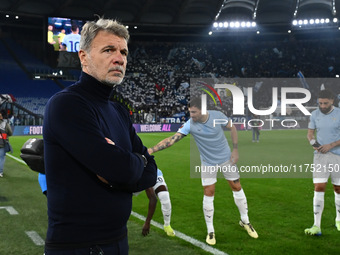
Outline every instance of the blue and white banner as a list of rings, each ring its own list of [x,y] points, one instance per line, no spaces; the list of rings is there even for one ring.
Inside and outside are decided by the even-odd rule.
[[[14,136],[18,136],[33,135],[42,135],[43,133],[43,126],[14,126],[13,133]]]

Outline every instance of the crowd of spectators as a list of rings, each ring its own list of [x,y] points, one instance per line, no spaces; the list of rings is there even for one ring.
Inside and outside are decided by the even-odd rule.
[[[253,103],[255,108],[270,107],[272,103],[272,87],[277,84],[265,82],[259,87],[258,78],[295,78],[301,83],[297,86],[307,86],[314,96],[320,89],[321,84],[309,82],[311,78],[334,78],[340,71],[340,51],[338,50],[340,39],[330,39],[296,40],[292,37],[288,39],[259,41],[219,39],[218,41],[210,42],[133,42],[129,44],[129,52],[126,77],[121,85],[116,87],[112,99],[125,104],[133,117],[133,121],[137,123],[145,122],[145,116],[149,114],[153,116],[152,121],[161,122],[163,118],[176,116],[183,121],[188,117],[187,103],[194,92],[190,89],[193,78],[201,79],[206,78],[212,79],[212,83],[232,83],[242,88],[240,77],[243,82],[247,78],[246,87],[254,87]],[[222,95],[226,112],[230,112],[233,98]],[[323,84],[327,88],[332,89],[335,94],[340,94],[340,89],[335,84]],[[313,95],[308,105],[313,106],[317,104]]]
[[[244,41],[232,42],[186,43],[135,42],[130,45],[130,53],[125,81],[121,86],[117,86],[116,91],[122,98],[131,111],[146,113],[152,112],[161,117],[169,117],[180,111],[187,115],[186,105],[190,97],[190,78],[211,78],[214,82],[225,83],[231,78],[235,79],[237,86],[237,78],[296,78],[302,81],[299,86],[306,86],[302,83],[308,83],[308,79],[317,77],[332,78],[340,71],[340,51],[336,50],[339,44],[339,39],[331,40],[322,39],[316,40],[295,40],[291,38],[280,41],[266,41],[262,42]],[[248,86],[254,86],[254,107],[271,107],[272,95],[272,85],[267,84],[255,89],[256,81]],[[320,89],[321,84],[317,85],[314,84],[308,87],[314,96]],[[310,100],[309,105],[315,106],[315,100]],[[334,88],[336,94],[340,93],[339,88]],[[299,71],[307,80],[298,76]]]

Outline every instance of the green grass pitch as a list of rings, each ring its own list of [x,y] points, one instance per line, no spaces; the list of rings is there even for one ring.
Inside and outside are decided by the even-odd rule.
[[[305,236],[304,229],[311,226],[313,222],[313,184],[308,167],[312,162],[312,150],[306,139],[307,130],[283,130],[281,131],[261,131],[260,143],[251,143],[252,134],[248,131],[239,132],[239,167],[262,166],[283,166],[297,169],[295,173],[280,173],[268,174],[241,173],[241,183],[248,199],[249,215],[251,222],[259,234],[259,239],[252,239],[238,224],[239,218],[238,211],[234,203],[231,190],[224,179],[219,179],[216,186],[214,222],[217,244],[213,247],[230,255],[253,254],[337,254],[340,241],[340,234],[334,226],[335,213],[334,196],[331,184],[328,185],[325,197],[325,206],[322,222],[322,237]],[[46,198],[41,194],[36,172],[7,156],[5,167],[5,177],[0,180],[0,254],[19,255],[43,255],[43,246],[37,246],[26,236],[25,231],[36,231],[43,239],[46,234],[47,219],[46,206]],[[206,230],[202,209],[203,190],[200,179],[191,177],[191,167],[198,162],[192,154],[196,149],[189,136],[167,149],[154,154],[159,168],[162,170],[169,189],[172,205],[172,228],[200,241],[205,242]],[[178,238],[169,238],[163,231],[152,226],[150,235],[146,237],[141,236],[142,222],[132,216],[128,224],[129,232],[130,254],[134,255],[145,254],[204,254],[208,253]],[[138,134],[146,146],[152,146],[173,133]],[[148,201],[146,195],[142,193],[134,198],[133,211],[146,216]],[[14,151],[13,156],[19,158],[21,145],[30,137],[10,137]],[[163,223],[159,202],[153,220]],[[20,214],[11,216],[3,207],[12,206]],[[230,134],[226,131],[226,136],[230,139]]]

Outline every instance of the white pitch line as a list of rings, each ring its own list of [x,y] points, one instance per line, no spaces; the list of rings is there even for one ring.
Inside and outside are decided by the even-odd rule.
[[[42,246],[45,245],[45,241],[41,238],[37,232],[33,231],[25,231],[26,235],[32,240],[34,244],[38,246]],[[0,209],[6,209],[9,213],[13,215],[14,214],[18,214],[18,213],[13,207],[9,206],[5,207],[0,207]],[[20,163],[27,165],[24,161],[18,158],[7,153],[6,155]]]
[[[45,243],[44,241],[37,232],[33,231],[25,231],[26,235],[32,240],[35,245],[39,246],[43,246]]]
[[[11,155],[8,153],[6,155],[11,158],[25,165],[28,165],[25,163],[26,162],[16,157]]]
[[[215,255],[229,255],[226,253],[221,251],[193,238],[182,233],[176,230],[175,229],[176,236],[187,242],[191,243],[191,244],[204,250],[205,251]],[[143,216],[137,213],[132,211],[131,214],[133,216],[143,221],[145,221],[146,218]],[[163,229],[163,225],[159,223],[152,220],[151,219],[151,224],[156,227],[160,229]]]
[[[11,206],[1,206],[0,209],[4,209],[11,215],[18,215],[19,213]]]

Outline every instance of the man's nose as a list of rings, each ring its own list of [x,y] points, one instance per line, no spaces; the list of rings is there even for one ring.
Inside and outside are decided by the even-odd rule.
[[[122,54],[121,53],[117,53],[114,57],[114,58],[113,62],[118,64],[123,65],[124,63],[124,58]]]

